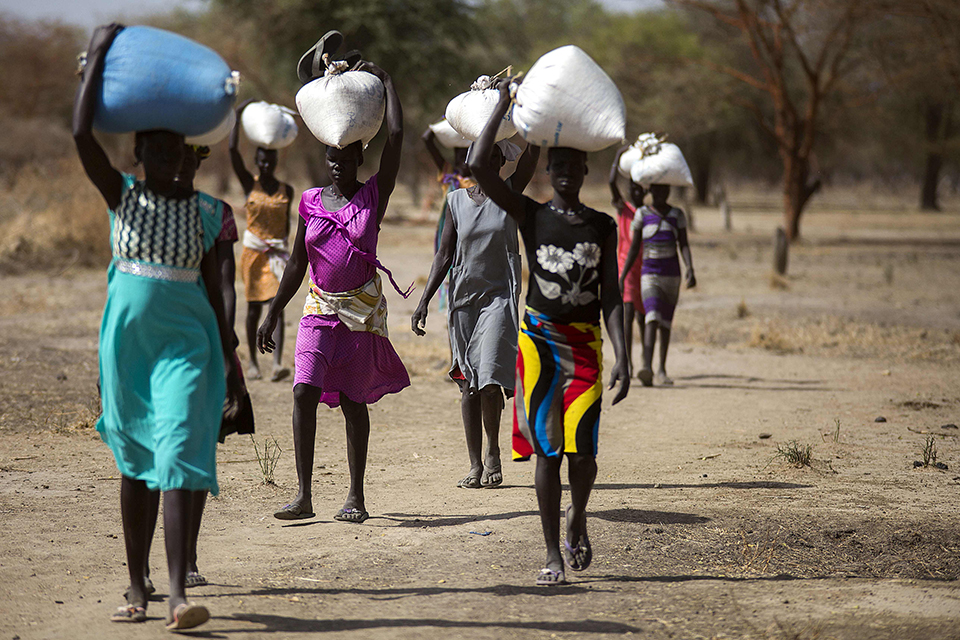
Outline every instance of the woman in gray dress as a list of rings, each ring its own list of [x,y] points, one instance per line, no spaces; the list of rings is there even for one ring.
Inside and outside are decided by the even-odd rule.
[[[457,485],[462,488],[495,487],[503,482],[499,443],[499,426],[505,395],[511,398],[515,386],[521,265],[517,224],[476,186],[452,191],[448,196],[442,235],[421,300],[411,319],[412,330],[418,335],[424,335],[429,303],[449,270],[450,276],[448,315],[448,328],[453,358],[449,374],[461,387],[461,410],[470,462],[470,471]],[[501,140],[491,155],[491,163],[498,168],[519,156],[515,172],[507,181],[520,193],[533,177],[539,154],[539,147],[529,146],[521,153],[517,145]],[[487,436],[486,453],[483,449],[483,433]]]

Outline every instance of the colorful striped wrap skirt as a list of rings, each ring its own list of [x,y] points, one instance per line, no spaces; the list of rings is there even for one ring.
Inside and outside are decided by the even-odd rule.
[[[545,316],[527,307],[519,332],[512,446],[514,460],[527,460],[534,454],[555,457],[569,452],[596,456],[602,389],[602,343],[600,323],[580,322],[562,324],[553,322]]]

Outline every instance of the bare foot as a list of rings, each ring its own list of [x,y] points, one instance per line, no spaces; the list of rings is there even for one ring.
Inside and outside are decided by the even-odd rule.
[[[661,370],[656,374],[655,381],[658,386],[668,386],[674,384],[673,380],[667,376],[666,372]]]
[[[252,364],[248,367],[246,375],[246,379],[251,380],[258,380],[263,379],[259,368],[256,364]]]
[[[271,382],[277,382],[289,377],[290,373],[290,369],[283,367],[276,367],[271,377]]]

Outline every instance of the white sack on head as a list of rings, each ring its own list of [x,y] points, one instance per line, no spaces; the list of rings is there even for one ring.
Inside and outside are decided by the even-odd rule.
[[[374,75],[364,71],[349,71],[338,73],[328,71],[326,75],[303,86],[296,95],[297,108],[309,130],[321,143],[339,148],[343,148],[359,140],[365,147],[380,129],[385,110],[385,95],[383,83]]]
[[[196,136],[190,136],[185,138],[186,144],[201,146],[212,146],[224,140],[230,133],[234,127],[236,122],[236,113],[232,108],[221,123],[215,128],[207,133]]]
[[[262,101],[249,104],[242,110],[241,121],[244,132],[249,140],[259,147],[267,149],[281,149],[291,144],[295,139],[298,133],[298,128],[292,110],[278,105]]]
[[[653,152],[654,148],[663,141],[654,133],[642,133],[638,138],[621,156],[618,168],[620,175],[627,179],[631,179],[631,171],[634,163],[644,155],[646,149],[647,153]]]
[[[490,118],[500,99],[500,94],[499,90],[491,88],[493,81],[489,76],[480,76],[471,86],[471,90],[454,97],[448,104],[445,111],[446,121],[458,132],[464,137],[471,141],[477,140]],[[516,132],[509,109],[500,124],[496,137],[497,141],[512,137]]]
[[[513,121],[519,133],[531,144],[547,147],[569,147],[589,152],[597,151],[622,141],[625,135],[626,115],[622,96],[614,83],[600,67],[581,49],[571,44],[544,54],[531,68],[516,91]]]
[[[437,139],[444,147],[452,149],[469,147],[471,141],[465,138],[459,133],[444,119],[436,123],[429,125],[430,130],[432,131]]]
[[[635,162],[631,170],[631,179],[645,187],[655,184],[661,184],[673,186],[693,186],[692,174],[678,146],[672,143],[656,141],[655,144],[644,145],[642,157]]]

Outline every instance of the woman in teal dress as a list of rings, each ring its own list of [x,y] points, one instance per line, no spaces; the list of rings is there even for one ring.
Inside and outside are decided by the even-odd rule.
[[[239,389],[236,365],[223,355],[232,352],[224,317],[216,255],[212,249],[220,231],[222,211],[218,200],[196,191],[184,197],[174,181],[184,155],[184,136],[170,131],[137,132],[134,152],[145,173],[143,182],[116,170],[91,132],[103,57],[118,29],[114,25],[97,30],[90,45],[88,60],[75,102],[73,134],[83,167],[108,204],[113,258],[107,274],[108,294],[100,332],[100,373],[103,414],[96,428],[112,451],[121,475],[121,510],[130,583],[126,604],[110,618],[118,622],[145,622],[148,597],[142,570],[152,532],[149,526],[151,492],[163,492],[165,534],[169,576],[169,629],[186,629],[202,624],[210,617],[205,607],[188,603],[184,593],[190,513],[194,502],[210,491],[216,494],[215,448],[228,387],[228,409],[237,405]]]

